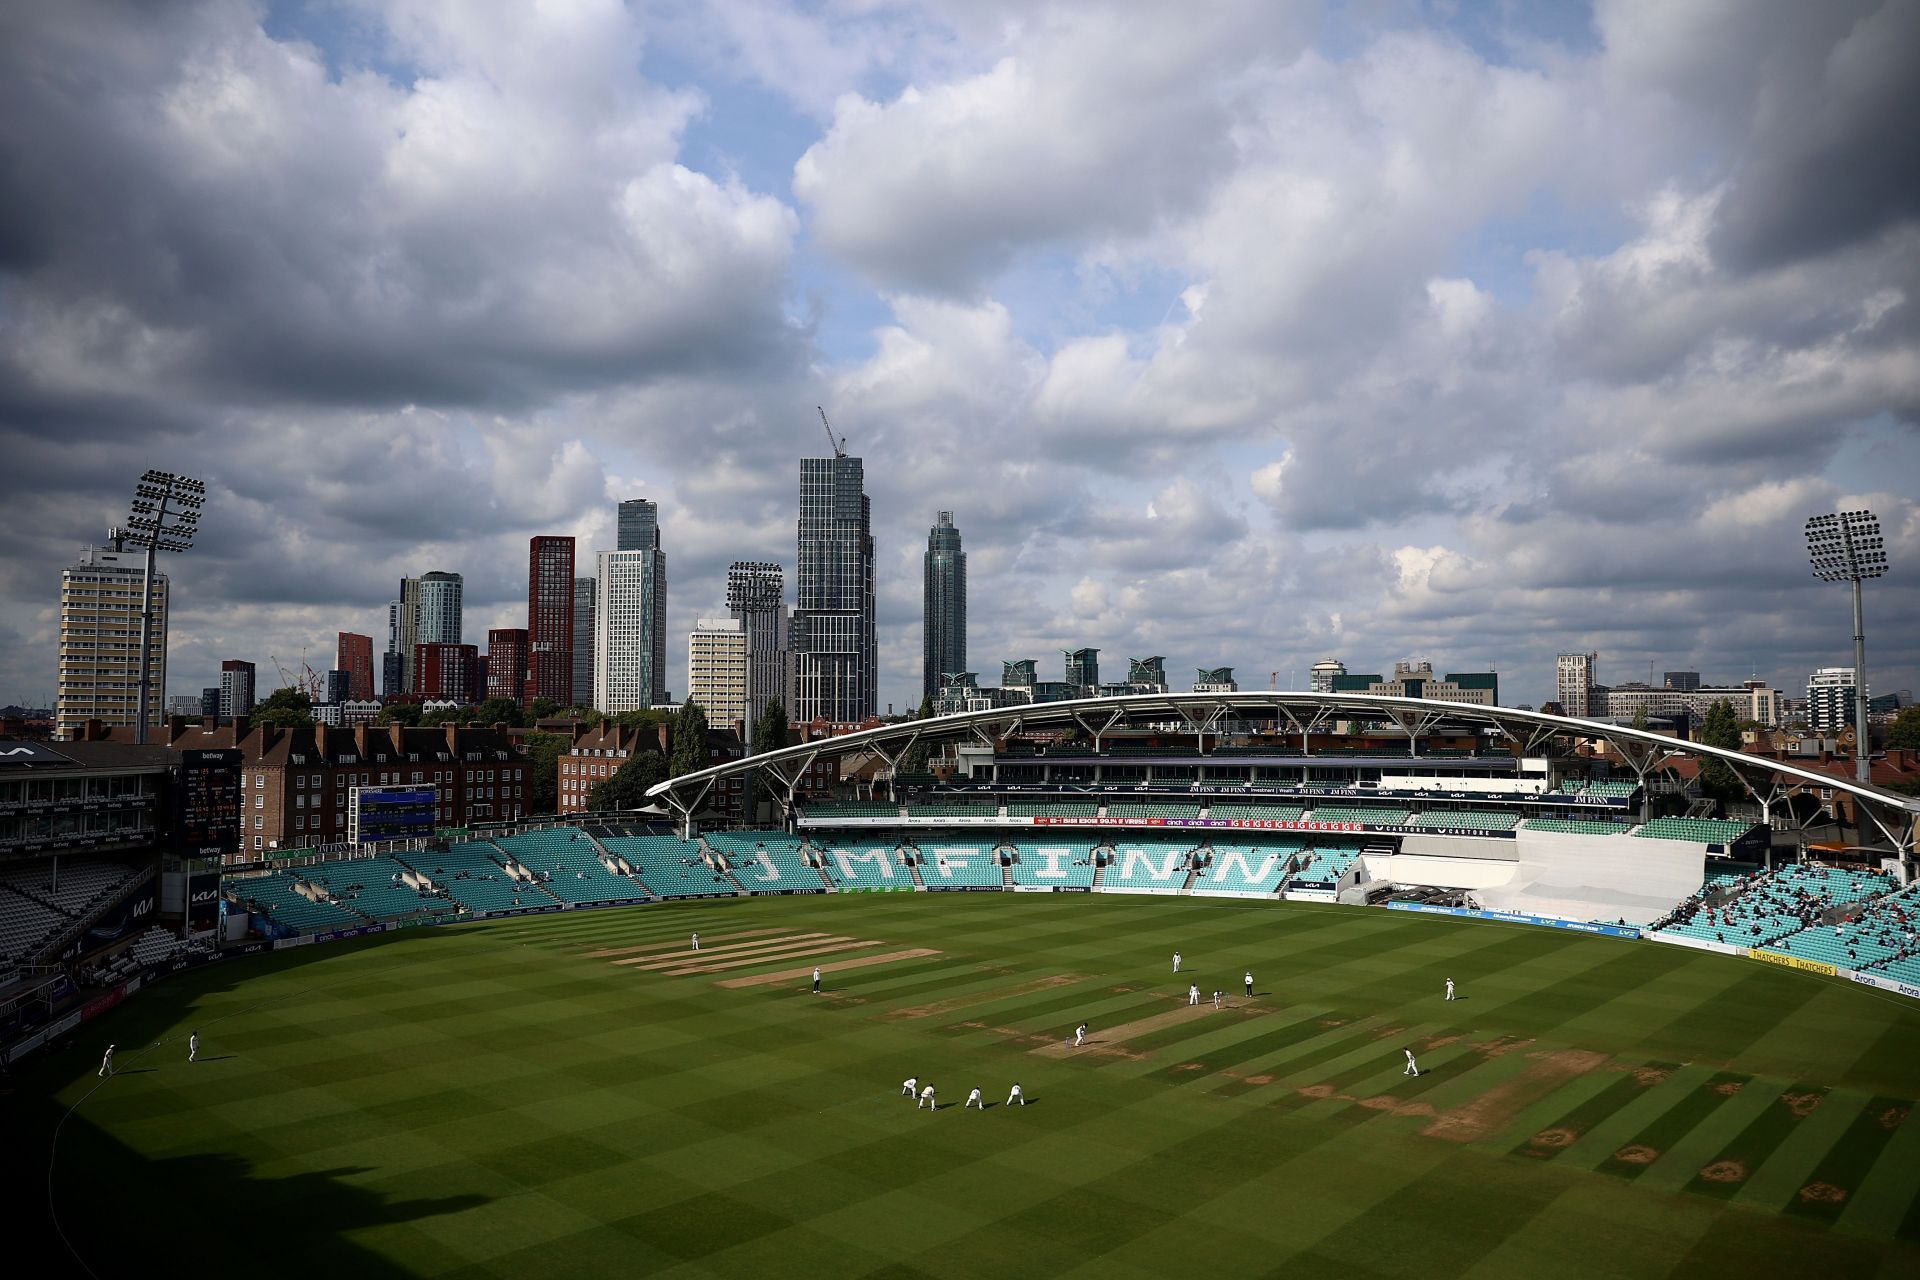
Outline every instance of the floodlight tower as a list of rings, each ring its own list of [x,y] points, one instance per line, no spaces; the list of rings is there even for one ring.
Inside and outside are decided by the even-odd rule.
[[[138,665],[136,741],[144,746],[148,737],[150,652],[153,611],[152,581],[157,551],[183,553],[191,548],[206,490],[205,484],[197,479],[157,470],[147,470],[138,482],[125,530],[125,541],[145,548],[141,610],[140,648]]]
[[[1806,520],[1805,531],[1814,576],[1825,582],[1851,582],[1854,624],[1855,676],[1856,779],[1863,784],[1870,783],[1870,749],[1868,727],[1868,703],[1861,582],[1884,575],[1888,563],[1877,517],[1866,509],[1816,516]]]

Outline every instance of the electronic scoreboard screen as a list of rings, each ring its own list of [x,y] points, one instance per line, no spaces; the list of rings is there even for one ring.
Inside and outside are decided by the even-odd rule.
[[[355,787],[350,793],[349,838],[356,845],[433,836],[437,819],[437,792],[433,786],[389,786],[385,787]]]
[[[224,750],[185,750],[174,781],[170,847],[181,856],[201,858],[222,858],[238,849],[240,840],[241,774],[242,752],[228,749]]]

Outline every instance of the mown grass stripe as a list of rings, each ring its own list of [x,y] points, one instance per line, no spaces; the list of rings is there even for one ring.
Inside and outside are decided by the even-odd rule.
[[[1746,1084],[1750,1077],[1728,1073],[1718,1073],[1697,1085],[1597,1166],[1598,1171],[1631,1180],[1638,1178],[1684,1136],[1705,1120]]]
[[[1644,1095],[1647,1091],[1679,1069],[1679,1063],[1650,1062],[1625,1074],[1597,1094],[1566,1113],[1525,1141],[1511,1149],[1511,1154],[1544,1160],[1555,1159],[1594,1127]]]
[[[1870,1099],[1784,1207],[1786,1212],[1826,1222],[1836,1221],[1859,1189],[1882,1152],[1911,1111],[1912,1101],[1878,1094]]]
[[[1824,1085],[1798,1084],[1785,1090],[1775,1097],[1765,1110],[1713,1157],[1684,1187],[1686,1191],[1722,1200],[1732,1199],[1762,1165],[1824,1098],[1826,1091]]]

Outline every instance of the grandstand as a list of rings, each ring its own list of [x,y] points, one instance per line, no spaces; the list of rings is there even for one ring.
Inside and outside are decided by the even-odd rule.
[[[977,820],[998,819],[1000,811],[998,804],[978,801],[943,799],[939,800],[917,800],[910,802],[907,808],[907,816],[912,819],[944,819],[957,818]]]
[[[1430,810],[1415,815],[1407,825],[1423,829],[1447,829],[1481,831],[1511,831],[1521,819],[1518,812]]]
[[[801,839],[785,832],[745,832],[708,833],[704,838],[709,847],[724,857],[732,869],[734,879],[751,894],[768,894],[827,891],[828,883],[819,870],[806,862]]]
[[[416,885],[420,878],[411,867],[392,857],[374,857],[310,865],[301,872],[308,882],[320,887],[331,899],[370,920],[392,920],[454,911],[454,904]]]
[[[1295,869],[1282,886],[1285,890],[1332,891],[1358,860],[1361,852],[1358,846],[1319,843],[1300,854],[1295,861]]]
[[[1612,835],[1627,834],[1630,829],[1630,823],[1547,818],[1528,818],[1522,824],[1525,830],[1569,834]]]
[[[1008,818],[1052,817],[1061,818],[1092,818],[1099,815],[1099,803],[1059,801],[1008,801],[1004,807]]]
[[[1020,839],[1007,842],[1006,848],[1014,858],[1010,869],[1014,886],[1092,888],[1096,870],[1090,845],[1083,841],[1077,844]]]
[[[1260,896],[1276,893],[1293,857],[1303,851],[1299,845],[1258,846],[1215,843],[1211,849],[1211,859],[1195,878],[1192,886],[1195,891]]]
[[[1361,823],[1372,826],[1401,826],[1406,824],[1412,816],[1411,810],[1371,806],[1315,806],[1308,815],[1313,821],[1326,822]]]
[[[224,884],[230,897],[286,929],[298,933],[353,927],[367,923],[366,918],[345,907],[301,892],[301,880],[289,872],[271,871],[264,874],[237,879],[228,878]]]
[[[633,878],[606,873],[605,891],[618,891],[628,898],[641,897],[642,886],[654,896],[667,899],[730,896],[737,892],[732,880],[709,864],[697,845],[670,835],[610,837],[603,842],[609,853],[633,869]]]
[[[820,842],[817,846],[822,854],[822,865],[830,882],[837,888],[894,889],[917,887],[912,871],[904,862],[896,838],[854,841],[834,840]]]
[[[1134,819],[1194,819],[1200,817],[1201,805],[1195,804],[1160,802],[1111,802],[1106,806],[1107,817]]]
[[[1670,817],[1652,819],[1642,824],[1632,834],[1638,837],[1688,841],[1711,845],[1731,845],[1753,829],[1750,823],[1713,819]]]
[[[901,815],[900,805],[892,802],[866,801],[844,801],[836,802],[810,801],[805,804],[800,815],[803,819],[832,820],[854,818],[883,818],[898,819]]]
[[[1836,911],[1892,893],[1896,883],[1884,873],[1857,871],[1795,863],[1776,871],[1708,881],[1699,892],[1682,901],[1669,915],[1653,925],[1650,932],[1733,946],[1774,947],[1811,959],[1827,960],[1827,937],[1817,931],[1837,922]],[[1790,940],[1809,933],[1804,945],[1819,955],[1797,951]]]
[[[597,903],[636,900],[646,895],[640,884],[607,868],[593,839],[577,828],[561,827],[526,832],[496,840],[497,847],[520,867],[533,874],[540,887],[563,902],[584,905]]]
[[[1262,803],[1241,801],[1231,802],[1214,802],[1209,809],[1211,818],[1236,820],[1297,821],[1304,817],[1306,809],[1299,805]]]
[[[1138,892],[1179,890],[1186,884],[1190,872],[1192,841],[1185,839],[1156,840],[1149,837],[1128,837],[1113,841],[1111,863],[1106,867],[1100,881],[1104,888]]]
[[[973,840],[942,836],[938,837],[916,837],[915,844],[919,851],[919,871],[922,882],[930,889],[999,889],[1004,883],[998,854],[994,850],[995,840]]]
[[[505,869],[500,859],[504,856],[492,843],[481,841],[463,841],[452,845],[446,850],[409,855],[415,868],[430,877],[435,887],[467,910],[481,912],[508,911],[525,906],[542,905],[556,901],[552,897],[515,879]],[[531,891],[533,896],[520,900]]]

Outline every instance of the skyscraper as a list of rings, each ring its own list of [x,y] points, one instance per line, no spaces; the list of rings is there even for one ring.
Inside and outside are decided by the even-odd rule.
[[[357,700],[372,699],[375,691],[372,640],[370,636],[342,631],[337,634],[337,653],[335,669],[347,674],[346,697]]]
[[[731,616],[742,624],[747,653],[746,711],[743,717],[750,731],[769,702],[777,698],[785,699],[785,670],[788,629],[783,570],[778,564],[763,562],[735,562],[728,568],[727,601]]]
[[[529,556],[528,645],[525,699],[528,703],[546,697],[562,708],[573,704],[575,538],[544,535],[531,538]]]
[[[689,699],[701,705],[711,726],[725,728],[745,719],[748,668],[748,645],[743,623],[738,618],[699,619],[689,637]]]
[[[967,589],[966,557],[959,531],[953,524],[950,511],[940,511],[930,532],[924,560],[923,623],[923,697],[932,698],[939,693],[944,675],[966,670]]]
[[[635,549],[598,552],[594,613],[594,660],[593,707],[608,715],[644,709],[664,700],[666,581],[664,553],[658,550]]]
[[[521,703],[527,687],[528,651],[529,642],[528,631],[522,628],[495,628],[488,631],[487,668],[487,698],[506,698],[516,704]]]
[[[1063,651],[1064,661],[1064,682],[1075,691],[1071,696],[1078,697],[1097,696],[1099,683],[1099,650],[1095,648],[1082,648],[1075,650]]]
[[[797,601],[789,631],[791,685],[789,704],[794,721],[857,722],[873,714],[877,696],[873,541],[870,502],[864,491],[863,462],[854,456],[802,459],[800,516],[798,528]]]
[[[1595,701],[1597,653],[1562,653],[1557,656],[1556,672],[1558,700],[1565,715],[1577,718],[1584,718],[1596,713]]]
[[[1856,677],[1854,667],[1819,668],[1810,674],[1807,684],[1807,724],[1814,733],[1823,735],[1838,734],[1853,725]]]
[[[145,551],[125,549],[117,536],[109,548],[85,547],[76,563],[61,572],[56,733],[62,740],[73,738],[82,722],[94,718],[109,726],[132,726],[138,718],[141,583]],[[148,681],[150,726],[162,723],[165,691],[169,586],[167,575],[156,571],[153,578],[153,623],[149,641],[150,666]]]
[[[658,550],[661,543],[659,531],[657,503],[646,499],[622,500],[618,505],[616,549],[621,551],[638,550]]]
[[[400,598],[389,605],[389,655],[397,656],[397,662],[390,661],[385,675],[399,674],[399,689],[387,685],[386,693],[411,691],[415,685],[414,658],[419,644],[460,644],[463,620],[463,578],[457,573],[434,571],[417,578],[402,578]]]
[[[573,654],[573,705],[590,705],[593,695],[594,647],[594,619],[596,580],[591,577],[576,577],[573,581]]]
[[[229,720],[236,716],[249,714],[256,703],[256,665],[244,660],[226,660],[221,663],[219,717]]]

